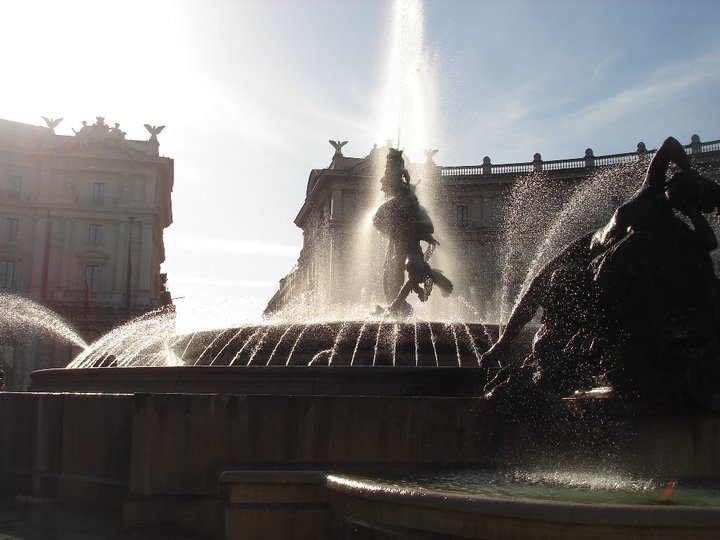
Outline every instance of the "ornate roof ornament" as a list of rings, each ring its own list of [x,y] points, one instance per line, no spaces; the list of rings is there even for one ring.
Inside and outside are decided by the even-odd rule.
[[[167,126],[159,126],[144,124],[144,126],[151,135],[149,142],[159,144],[157,136]]]
[[[426,158],[426,164],[433,165],[435,165],[433,158],[439,151],[439,149],[424,149],[423,152]]]
[[[125,138],[126,133],[119,129],[119,123],[115,123],[112,128],[105,122],[105,117],[99,115],[93,125],[88,125],[87,121],[82,121],[82,127],[78,130],[72,129],[80,147],[84,148],[88,146],[116,146],[120,147],[124,146]]]
[[[53,135],[55,134],[55,129],[63,119],[64,118],[60,118],[54,119],[42,116],[42,118],[45,122],[48,128]]]
[[[341,141],[343,142],[332,140],[327,141],[332,145],[335,150],[335,152],[333,156],[333,160],[340,157],[344,157],[342,153],[342,147],[346,145],[349,141]]]

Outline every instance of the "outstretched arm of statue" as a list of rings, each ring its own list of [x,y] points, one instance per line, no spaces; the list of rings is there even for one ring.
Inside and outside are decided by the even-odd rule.
[[[512,342],[524,327],[535,315],[540,307],[545,307],[547,295],[552,293],[551,288],[553,275],[559,269],[571,265],[580,268],[586,267],[590,258],[590,243],[594,233],[590,232],[585,234],[564,248],[555,258],[545,265],[532,281],[528,288],[514,309],[502,334],[498,340],[481,358],[481,362],[498,362],[507,352]]]
[[[652,159],[647,171],[643,186],[646,187],[650,186],[654,188],[660,189],[664,186],[666,179],[666,174],[670,163],[673,162],[683,171],[689,171],[691,168],[689,159],[682,145],[673,137],[668,137],[658,149]]]
[[[709,252],[715,250],[718,246],[718,241],[714,231],[699,209],[695,207],[689,207],[691,208],[682,209],[683,214],[685,214],[691,222],[697,239],[701,247]]]
[[[528,322],[534,317],[538,310],[543,305],[545,293],[549,284],[549,277],[554,269],[554,265],[550,262],[533,280],[525,293],[515,307],[498,341],[487,351],[480,358],[481,365],[502,364],[501,360],[506,356],[513,341]]]

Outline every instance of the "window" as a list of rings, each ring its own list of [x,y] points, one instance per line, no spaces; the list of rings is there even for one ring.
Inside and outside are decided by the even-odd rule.
[[[14,282],[15,261],[9,260],[0,260],[0,289],[9,289],[13,288]]]
[[[501,222],[502,218],[502,199],[497,196],[489,196],[484,198],[484,206],[483,224],[487,226],[494,226]]]
[[[7,239],[13,239],[17,238],[18,232],[19,222],[18,218],[7,217],[5,220],[5,235]]]
[[[456,205],[456,220],[458,226],[463,227],[468,227],[468,209],[467,205]]]
[[[95,293],[99,290],[100,286],[101,272],[101,265],[85,265],[85,276],[84,287],[86,292],[91,296],[95,296]]]
[[[105,192],[105,183],[97,182],[93,184],[92,199],[93,204],[97,204],[101,205],[104,204]]]
[[[88,240],[92,243],[101,243],[103,238],[102,233],[103,226],[100,224],[90,224],[89,227]]]
[[[8,198],[18,200],[20,199],[22,187],[22,177],[15,175],[10,175],[8,181]]]

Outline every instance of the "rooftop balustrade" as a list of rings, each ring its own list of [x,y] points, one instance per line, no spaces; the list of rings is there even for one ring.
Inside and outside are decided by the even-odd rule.
[[[482,165],[440,167],[440,173],[442,177],[486,177],[493,176],[527,174],[544,171],[560,172],[565,171],[569,172],[595,168],[613,166],[636,162],[640,159],[646,159],[654,154],[656,150],[646,150],[644,143],[638,143],[638,151],[632,152],[599,156],[594,156],[592,149],[587,149],[584,157],[558,160],[543,161],[540,154],[535,154],[533,161],[520,163],[498,164],[492,164],[489,157],[485,157]],[[692,143],[684,147],[688,155],[694,156],[716,152],[720,152],[720,140],[701,142],[697,136],[693,136]]]

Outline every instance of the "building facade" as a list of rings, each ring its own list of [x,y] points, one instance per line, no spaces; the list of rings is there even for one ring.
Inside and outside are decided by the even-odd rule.
[[[436,166],[430,156],[425,164],[409,164],[412,181],[417,184],[420,203],[429,206],[444,258],[433,264],[443,270],[455,283],[454,297],[470,310],[474,318],[495,321],[521,288],[539,241],[538,235],[546,234],[562,213],[569,213],[566,206],[590,178],[596,178],[600,196],[586,197],[579,225],[574,224],[577,236],[602,224],[624,198],[640,185],[648,162],[654,152],[640,142],[634,152],[596,157],[590,148],[583,157],[545,162],[538,153],[531,162],[494,165],[487,156],[479,166]],[[280,283],[280,287],[268,304],[265,315],[277,314],[298,301],[324,309],[337,305],[346,307],[368,300],[361,297],[367,286],[378,281],[384,254],[383,240],[371,232],[370,250],[359,248],[367,244],[368,218],[381,202],[378,180],[382,174],[387,148],[375,148],[366,158],[349,158],[336,153],[328,167],[311,171],[305,200],[294,222],[303,230],[304,244],[296,266]],[[696,134],[685,148],[694,164],[708,177],[720,181],[720,141],[702,142]],[[520,208],[529,192],[536,200],[534,204]],[[369,272],[361,268],[365,263],[376,269]],[[377,293],[369,303],[378,301]]]
[[[99,116],[93,125],[84,124],[74,136],[55,135],[55,122],[47,120],[48,128],[0,120],[0,292],[18,294],[45,306],[60,314],[89,342],[125,320],[171,302],[160,267],[165,257],[162,231],[172,223],[173,159],[159,156],[158,130],[152,127],[149,141],[128,141],[117,124],[111,128]],[[3,360],[9,381],[16,386],[26,383],[32,369],[66,364],[72,353],[65,344],[64,350],[43,350],[43,344],[27,344],[25,353],[19,354],[20,347],[3,343]]]

